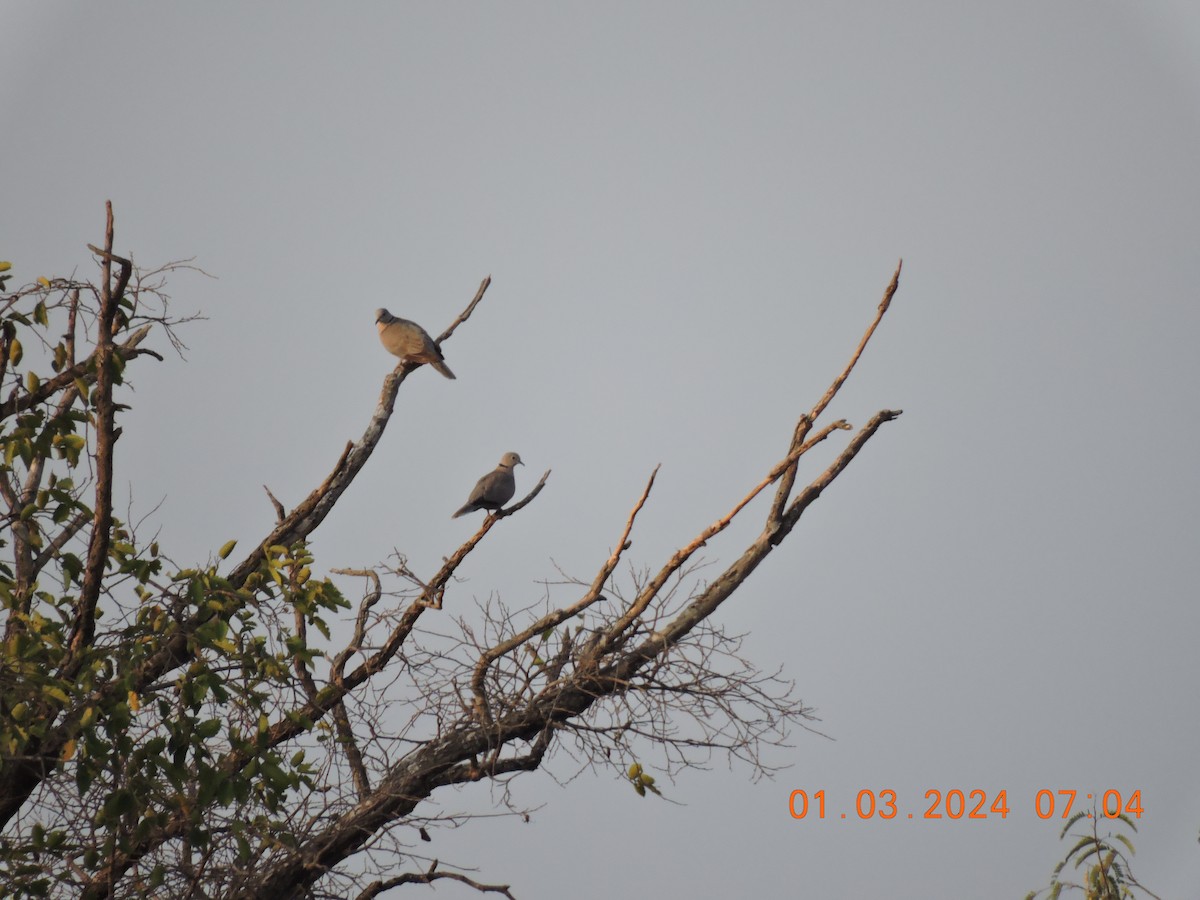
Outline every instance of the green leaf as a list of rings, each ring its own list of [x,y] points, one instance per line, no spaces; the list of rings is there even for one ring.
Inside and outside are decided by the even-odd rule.
[[[36,322],[44,327],[49,325],[45,303],[43,301],[39,301],[35,307],[34,312],[34,318]]]
[[[133,811],[134,805],[134,797],[131,791],[127,789],[118,789],[107,797],[103,805],[104,815],[111,816],[123,815]]]
[[[79,572],[83,572],[83,562],[73,553],[64,553],[61,558],[62,568],[62,588],[70,587],[71,581],[79,581]]]
[[[69,702],[69,697],[60,687],[49,685],[43,688],[43,693],[65,705]]]
[[[227,559],[237,544],[237,539],[226,542],[220,549],[219,553],[220,559]]]

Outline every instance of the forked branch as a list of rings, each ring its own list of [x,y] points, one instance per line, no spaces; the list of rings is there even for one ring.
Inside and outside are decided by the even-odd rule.
[[[887,311],[898,288],[903,261],[900,260],[873,318],[846,366],[833,382],[819,401],[806,415],[801,416],[795,428],[788,452],[789,456],[802,445],[815,422],[833,400],[850,375]],[[784,474],[778,486],[769,517],[769,521],[778,522],[791,493],[798,468],[794,464]]]

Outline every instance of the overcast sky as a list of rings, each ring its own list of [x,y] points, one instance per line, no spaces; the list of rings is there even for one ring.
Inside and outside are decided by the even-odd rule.
[[[215,278],[180,273],[170,284],[176,310],[208,317],[183,331],[188,360],[138,361],[121,450],[122,502],[153,516],[174,559],[203,560],[227,539],[258,540],[274,520],[261,484],[292,506],[327,474],[347,440],[361,435],[392,360],[377,344],[372,314],[380,305],[440,332],[491,273],[487,300],[444,349],[456,382],[424,368],[406,382],[383,444],[313,542],[323,567],[374,565],[397,549],[426,574],[478,524],[448,516],[505,450],[521,453],[520,488],[554,470],[537,502],[495,530],[463,570],[455,615],[495,592],[516,606],[538,599],[555,566],[589,580],[608,553],[654,464],[664,465],[628,556],[653,566],[728,509],[785,451],[793,423],[842,367],[902,256],[905,270],[893,309],[831,414],[860,425],[879,408],[903,408],[719,615],[762,668],[783,667],[831,740],[800,731],[765,761],[789,769],[761,783],[723,762],[663,785],[673,804],[639,797],[613,776],[588,774],[563,788],[541,772],[516,782],[517,802],[546,805],[527,824],[499,819],[437,834],[436,853],[528,898],[641,896],[1016,897],[1043,886],[1067,847],[1033,809],[1039,789],[1142,792],[1135,874],[1164,899],[1200,897],[1199,549],[1196,390],[1200,380],[1200,13],[1188,3],[1061,0],[984,4],[891,1],[854,3],[0,4],[0,251],[21,283],[40,276],[95,275],[85,243],[101,243],[105,199],[115,202],[118,248],[146,266],[189,257]],[[851,811],[858,790],[893,788],[913,821],[792,820],[787,800],[792,789],[826,790],[832,813]],[[1008,790],[1007,820],[924,821],[926,790]],[[442,809],[491,810],[492,798],[480,785],[438,799]],[[710,543],[707,559],[729,563],[762,521]]]

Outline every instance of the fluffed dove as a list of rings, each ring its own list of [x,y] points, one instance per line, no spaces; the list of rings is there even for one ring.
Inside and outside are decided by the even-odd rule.
[[[376,323],[382,345],[391,353],[408,363],[427,363],[447,378],[456,379],[454,373],[445,365],[443,355],[428,333],[417,323],[393,316],[386,308],[376,309]]]
[[[508,452],[503,455],[496,469],[479,479],[471,493],[468,502],[453,515],[452,519],[477,510],[498,511],[515,495],[514,465],[524,464],[516,452]]]

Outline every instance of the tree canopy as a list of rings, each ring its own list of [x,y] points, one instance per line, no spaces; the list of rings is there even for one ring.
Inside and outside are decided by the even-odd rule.
[[[899,284],[899,266],[848,365],[781,439],[785,451],[771,470],[748,478],[746,496],[659,565],[625,579],[616,576],[656,479],[651,471],[602,567],[589,578],[563,577],[575,597],[571,603],[513,610],[494,598],[471,627],[448,615],[456,569],[489,534],[538,498],[551,473],[511,505],[492,514],[430,574],[413,572],[401,557],[368,569],[319,569],[306,541],[368,463],[415,363],[402,362],[387,376],[361,437],[349,441],[327,476],[292,510],[274,500],[277,523],[251,548],[225,543],[206,561],[183,565],[114,512],[113,470],[132,373],[153,360],[166,365],[153,340],[172,342],[183,321],[171,312],[166,278],[185,263],[144,271],[114,252],[110,204],[96,282],[54,277],[8,291],[11,265],[0,263],[0,508],[4,515],[0,577],[5,631],[0,672],[0,897],[372,897],[403,885],[449,879],[509,895],[509,889],[418,861],[411,844],[438,816],[426,801],[440,788],[535,770],[561,748],[581,765],[617,768],[640,795],[659,791],[644,759],[652,752],[668,774],[722,751],[764,772],[758,749],[809,717],[787,681],[758,669],[712,615],[792,533],[800,518],[897,410],[883,409],[859,428],[823,418],[887,310]],[[739,516],[761,515],[761,532],[718,574],[705,582],[692,578],[699,549]],[[852,434],[808,484],[797,485],[800,459],[844,430]],[[486,278],[469,304],[434,341],[440,346],[468,323],[491,282]]]

